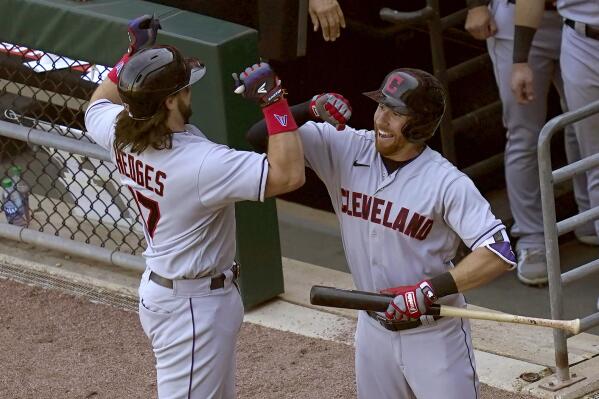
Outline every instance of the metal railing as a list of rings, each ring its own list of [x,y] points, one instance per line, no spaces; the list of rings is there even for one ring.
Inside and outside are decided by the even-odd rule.
[[[128,190],[120,185],[116,168],[110,161],[109,154],[86,136],[83,118],[88,99],[96,85],[108,72],[108,68],[0,41],[0,178],[6,175],[9,166],[16,165],[22,167],[22,177],[31,188],[30,202],[31,220],[27,227],[6,224],[4,214],[0,215],[0,236],[42,246],[95,260],[143,271],[143,259],[140,255],[145,245],[134,203]]]
[[[486,53],[448,68],[446,62],[444,47],[443,43],[444,35],[448,30],[464,23],[467,13],[466,8],[443,17],[440,16],[439,0],[427,0],[427,5],[422,9],[412,12],[401,12],[387,8],[381,9],[379,13],[381,19],[393,23],[400,29],[406,29],[414,25],[425,24],[429,33],[434,75],[438,78],[447,90],[450,83],[482,69],[490,64],[490,58]],[[440,133],[443,156],[456,165],[457,157],[455,143],[455,132],[463,131],[483,121],[490,116],[501,112],[501,104],[500,99],[457,118],[453,119],[451,102],[448,98],[445,113],[440,125]],[[462,171],[472,177],[477,177],[498,169],[503,165],[503,151],[479,162],[462,169]]]
[[[538,143],[538,156],[540,183],[547,262],[551,313],[552,319],[563,319],[563,305],[562,286],[581,279],[593,273],[599,272],[599,259],[583,265],[565,273],[561,273],[558,237],[573,230],[588,221],[599,219],[599,207],[595,207],[561,221],[556,221],[554,186],[566,180],[571,179],[574,175],[595,167],[599,167],[599,154],[595,154],[553,171],[551,161],[550,145],[552,136],[558,131],[570,124],[586,118],[599,112],[599,100],[575,111],[565,113],[550,120],[541,131]],[[557,381],[549,383],[542,388],[555,391],[580,381],[583,377],[570,375],[567,345],[567,336],[563,330],[553,329],[555,351],[556,371]],[[581,333],[599,324],[599,311],[581,319]]]

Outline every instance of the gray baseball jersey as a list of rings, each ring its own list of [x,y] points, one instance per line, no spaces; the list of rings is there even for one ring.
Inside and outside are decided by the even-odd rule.
[[[557,4],[559,13],[565,18],[577,22],[577,27],[564,26],[563,30],[560,60],[566,100],[569,110],[576,110],[592,102],[599,100],[599,54],[599,37],[587,37],[583,23],[599,31],[599,1],[569,0],[558,0]],[[578,142],[580,156],[584,158],[599,152],[599,136],[598,132],[599,120],[599,113],[591,116],[573,124]],[[581,193],[575,191],[580,210],[583,211],[599,206],[599,168],[593,168],[586,172],[586,185]],[[594,225],[596,234],[599,235],[599,220]],[[579,198],[583,199],[582,206]]]
[[[389,175],[375,147],[374,132],[347,127],[341,133],[328,124],[310,122],[300,127],[306,162],[325,183],[340,224],[346,257],[355,285],[359,290],[378,291],[385,288],[414,284],[424,279],[429,279],[451,269],[461,239],[471,250],[496,241],[507,241],[505,226],[492,213],[488,203],[477,190],[471,180],[435,151],[427,147],[418,157],[400,169]],[[433,321],[427,316],[423,317],[424,326],[400,332],[387,331],[364,313],[360,312],[356,342],[356,369],[359,398],[391,398],[410,391],[421,397],[475,398],[478,391],[467,322],[445,320]],[[441,298],[440,303],[463,306],[465,302],[462,293]],[[420,333],[431,338],[432,349],[427,347],[429,340],[413,338]],[[415,371],[424,364],[431,367],[428,373]],[[450,395],[436,388],[452,385]],[[389,343],[381,343],[379,336],[389,336]],[[431,378],[448,384],[430,384]]]
[[[172,148],[163,150],[147,149],[140,154],[114,150],[115,120],[124,107],[100,99],[89,106],[85,119],[88,132],[99,145],[110,151],[111,157],[117,168],[123,185],[130,189],[142,216],[147,248],[144,253],[147,269],[142,277],[139,290],[139,314],[142,327],[151,341],[156,359],[158,397],[163,398],[231,399],[235,397],[235,343],[243,318],[243,305],[238,291],[233,284],[231,268],[236,251],[234,202],[244,200],[263,201],[268,170],[267,156],[250,152],[236,151],[209,141],[195,126],[187,125],[187,131],[175,133],[172,137]],[[171,288],[160,285],[149,278],[151,272],[173,281]],[[222,284],[213,286],[211,277],[222,273],[227,277]]]
[[[111,157],[118,168],[122,183],[132,190],[143,219],[147,248],[144,254],[147,266],[157,274],[170,279],[193,278],[221,273],[231,267],[236,252],[234,202],[244,200],[263,201],[268,169],[266,155],[236,150],[209,141],[195,126],[187,125],[188,131],[173,134],[172,150],[159,150],[149,149],[138,155],[127,152],[115,152],[113,148],[115,119],[123,107],[101,99],[90,106],[86,114],[86,125],[91,136],[99,145],[110,151]]]
[[[595,0],[557,0],[557,7],[559,12],[562,17],[590,25],[599,28],[599,3]]]

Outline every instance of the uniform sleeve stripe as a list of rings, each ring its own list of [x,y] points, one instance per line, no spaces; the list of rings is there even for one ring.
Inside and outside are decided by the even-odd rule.
[[[264,155],[262,166],[261,175],[259,180],[258,195],[258,201],[263,202],[264,200],[265,193],[266,187],[266,182],[263,182],[263,179],[266,179],[265,173],[264,173],[266,168],[265,167],[267,161],[267,157],[265,156]]]
[[[485,236],[495,229],[499,227],[503,227],[503,225],[504,224],[500,223],[498,224],[497,224],[479,236],[479,238],[475,240],[471,246],[468,248],[471,250],[475,247],[478,242],[482,240]]]
[[[112,104],[112,102],[108,100],[104,99],[105,100],[99,100],[95,102],[91,105],[89,106],[85,112],[85,113],[84,117],[86,118],[87,117],[87,113],[94,107],[101,104],[105,104],[107,103]]]

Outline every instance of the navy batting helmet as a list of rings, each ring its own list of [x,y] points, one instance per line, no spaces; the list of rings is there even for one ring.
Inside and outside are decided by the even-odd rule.
[[[408,141],[415,142],[423,142],[433,136],[443,116],[445,109],[446,94],[444,88],[436,77],[424,71],[418,69],[402,68],[393,71],[386,76],[379,90],[362,93],[377,102],[386,105],[395,112],[410,117],[402,132]]]
[[[200,80],[206,72],[205,66],[198,60],[194,58],[184,58],[177,48],[170,46],[156,46],[138,51],[123,67],[119,74],[118,89],[119,94],[127,111],[133,119],[142,120],[150,119],[157,111],[159,107],[167,97]]]

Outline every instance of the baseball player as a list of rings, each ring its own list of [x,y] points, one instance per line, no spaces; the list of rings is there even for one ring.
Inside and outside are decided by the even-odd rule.
[[[564,26],[561,38],[561,49],[559,56],[567,106],[569,110],[575,110],[594,101],[599,100],[599,71],[596,67],[599,63],[599,2],[578,0],[558,0],[556,4]],[[518,1],[516,7],[513,65],[511,78],[513,94],[521,104],[531,104],[540,94],[536,83],[540,78],[529,55],[534,52],[534,43],[541,32],[539,28],[544,2],[540,0]],[[574,150],[568,160],[572,162],[599,152],[599,137],[597,130],[599,123],[599,115],[594,115],[573,124],[576,138]],[[576,199],[581,212],[599,205],[599,168],[593,168],[581,176],[583,185],[574,185]],[[576,235],[581,242],[593,245],[599,245],[599,220],[591,231]]]
[[[511,91],[512,60],[514,45],[514,26],[515,0],[468,0],[469,9],[465,27],[475,38],[487,41],[488,51],[491,58],[503,108],[503,121],[508,134],[505,151],[505,170],[507,191],[514,222],[511,231],[512,236],[518,237],[516,251],[518,260],[517,273],[519,280],[525,284],[538,285],[547,283],[547,271],[539,181],[537,151],[538,136],[546,121],[547,111],[547,98],[552,82],[563,99],[563,86],[559,62],[562,22],[552,1],[545,2],[538,34],[532,43],[529,58],[529,64],[534,71],[535,97],[526,104],[519,103]],[[572,126],[565,130],[566,151],[569,157],[576,160],[578,148]],[[593,226],[590,224],[577,230],[577,234],[585,239],[595,238]],[[575,180],[576,190],[584,193],[585,179],[583,175]],[[578,203],[584,203],[586,199],[580,198]]]
[[[299,188],[304,182],[304,165],[302,147],[279,80],[267,64],[261,63],[245,70],[237,81],[245,97],[259,103],[268,122],[269,146],[267,156],[233,149],[212,142],[196,127],[188,123],[191,112],[191,86],[204,76],[207,68],[196,59],[185,59],[176,48],[169,46],[153,46],[139,50],[143,43],[151,44],[148,25],[152,18],[145,16],[129,24],[134,47],[111,76],[100,85],[92,95],[84,118],[88,132],[97,143],[109,151],[123,185],[131,191],[141,214],[147,247],[144,253],[147,267],[139,287],[139,313],[141,324],[152,345],[156,360],[157,388],[159,398],[235,398],[235,343],[243,318],[243,306],[236,284],[238,267],[234,260],[236,248],[234,202],[246,200],[257,201]]]
[[[516,265],[504,224],[492,214],[490,207],[469,178],[425,143],[437,129],[445,108],[445,92],[438,80],[423,70],[396,69],[386,76],[380,89],[365,94],[377,102],[373,130],[358,130],[348,127],[340,132],[352,111],[343,96],[327,93],[292,108],[298,124],[307,166],[313,169],[326,186],[340,224],[347,261],[357,290],[391,293],[394,297],[386,313],[359,312],[356,340],[356,371],[358,398],[433,398],[467,399],[480,397],[468,321],[454,318],[440,318],[424,315],[433,302],[465,307],[465,300],[461,292],[487,283]],[[265,124],[260,121],[249,130],[248,139],[257,147],[263,146],[266,136]],[[473,251],[456,266],[452,263],[461,239]],[[330,123],[317,123],[318,118]]]

